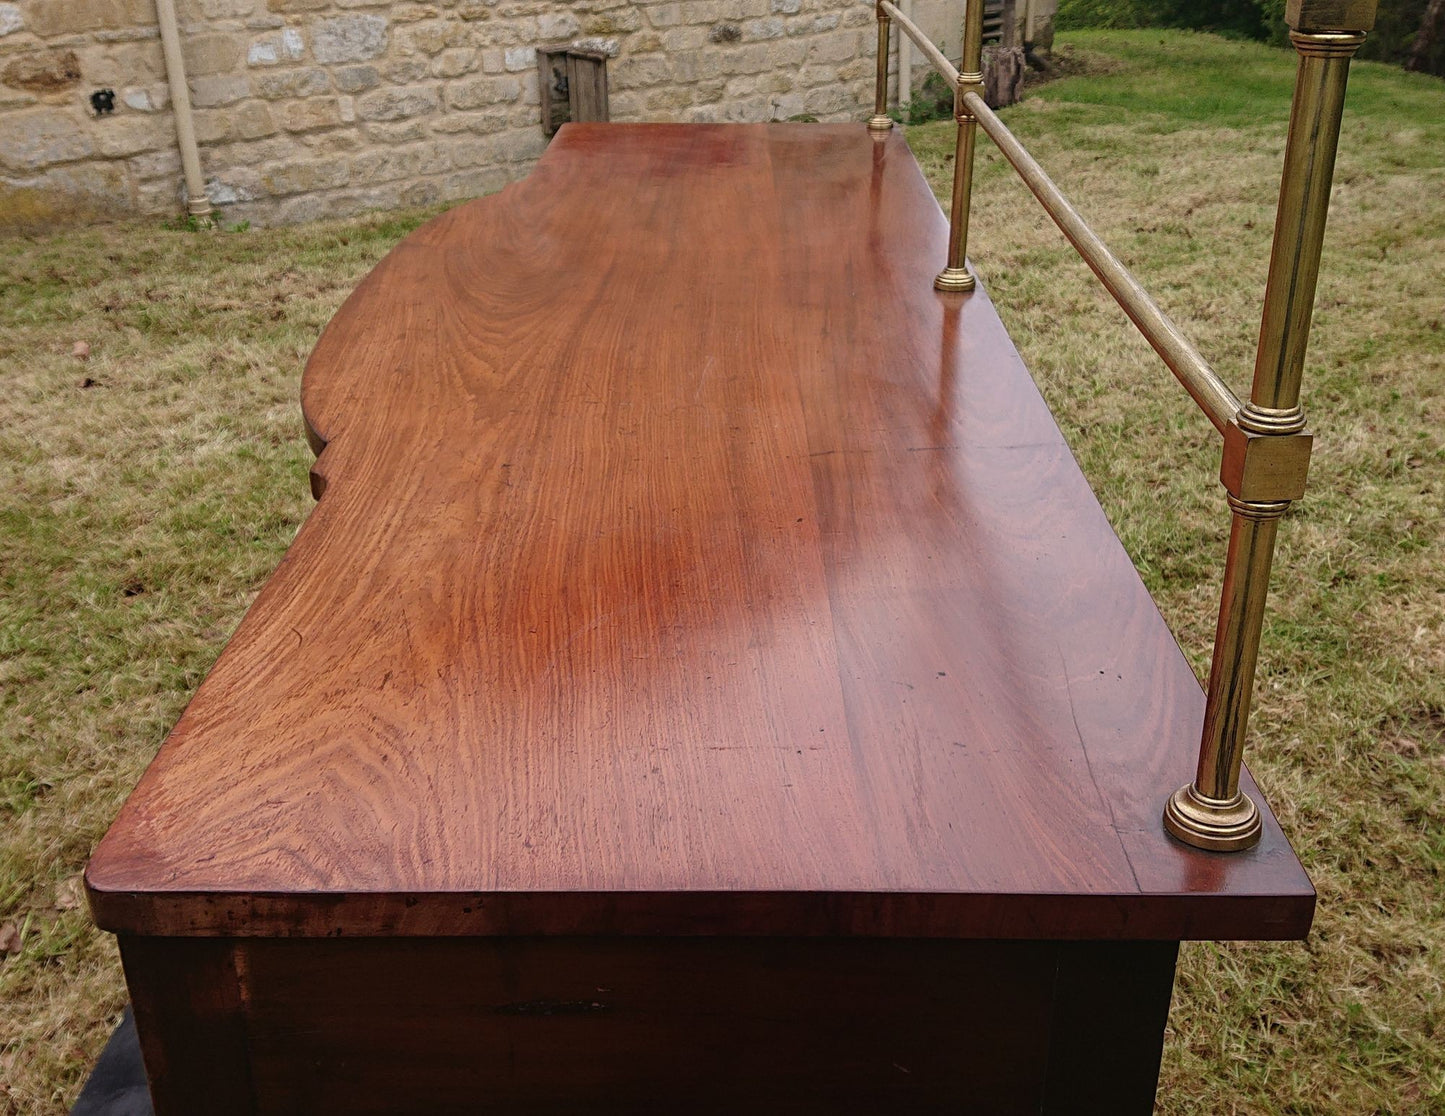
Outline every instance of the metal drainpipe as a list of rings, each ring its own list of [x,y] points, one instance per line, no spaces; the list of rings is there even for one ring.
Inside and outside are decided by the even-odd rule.
[[[178,143],[186,186],[188,212],[194,217],[209,217],[213,210],[205,190],[195,133],[188,87],[177,22],[174,0],[155,0],[158,24],[166,65],[171,102],[177,131]]]
[[[898,106],[901,112],[911,99],[912,42],[908,35],[899,33],[898,42],[899,77],[898,82]],[[907,18],[912,19],[913,11],[913,0],[901,0],[900,9]]]

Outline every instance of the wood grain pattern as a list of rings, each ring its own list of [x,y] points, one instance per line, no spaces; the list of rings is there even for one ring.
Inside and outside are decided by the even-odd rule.
[[[94,856],[87,876],[97,921],[124,933],[206,935],[777,934],[1053,938],[1280,938],[1307,931],[1314,893],[1269,810],[1257,849],[1223,857],[1174,844],[1159,825],[1163,800],[1192,773],[1203,702],[1200,687],[1106,521],[986,297],[932,292],[946,240],[944,220],[900,134],[875,141],[861,126],[566,126],[529,180],[441,216],[403,241],[356,290],[325,332],[306,370],[302,403],[316,445],[319,504]]]

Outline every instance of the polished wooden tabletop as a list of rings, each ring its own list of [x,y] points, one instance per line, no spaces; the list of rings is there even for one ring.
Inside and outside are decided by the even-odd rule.
[[[1308,929],[1314,894],[1269,809],[1258,848],[1228,856],[1186,848],[1164,835],[1159,816],[1168,794],[1191,777],[1204,701],[1198,684],[1084,480],[985,294],[941,295],[930,288],[945,253],[946,224],[900,132],[875,140],[861,124],[764,126],[568,125],[528,181],[446,213],[405,239],[361,284],[323,334],[304,376],[303,408],[317,446],[318,505],[94,856],[87,876],[99,924],[128,933],[279,935],[715,933],[1060,938],[1291,937]]]

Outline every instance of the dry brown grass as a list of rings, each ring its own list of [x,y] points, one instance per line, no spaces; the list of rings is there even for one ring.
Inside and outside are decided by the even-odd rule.
[[[310,507],[297,397],[300,368],[320,329],[353,284],[423,213],[275,230],[200,234],[133,223],[0,239],[0,371],[7,411],[0,437],[0,921],[22,932],[21,950],[0,960],[0,1112],[62,1113],[115,1021],[125,996],[114,949],[75,902],[83,861]],[[1319,437],[1310,494],[1284,525],[1251,761],[1321,891],[1317,929],[1306,944],[1186,946],[1166,1050],[1160,1109],[1163,1113],[1445,1113],[1445,897],[1445,608],[1445,440],[1445,85],[1371,66],[1354,78],[1305,397]],[[1257,324],[1291,72],[1288,55],[1202,37],[1142,33],[1076,36],[1083,51],[1110,60],[1107,76],[1075,76],[1040,90],[1008,118],[1231,381],[1244,388]],[[1197,666],[1208,656],[1226,523],[1213,433],[985,144],[973,236],[978,266],[1117,528]],[[948,176],[947,124],[910,130],[910,139],[939,188]]]

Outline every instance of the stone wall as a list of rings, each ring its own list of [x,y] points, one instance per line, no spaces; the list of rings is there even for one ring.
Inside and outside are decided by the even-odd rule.
[[[178,0],[182,40],[208,192],[226,220],[280,222],[477,195],[524,175],[544,149],[534,47],[566,41],[607,53],[612,120],[769,121],[808,115],[823,120],[862,119],[870,108],[876,30],[871,7],[855,0],[579,0],[570,4],[545,0]],[[144,214],[180,211],[180,165],[153,0],[0,0],[0,206],[17,191],[83,195],[114,209]],[[960,21],[958,0],[917,0],[919,15],[940,28]],[[104,88],[115,92],[113,112],[98,113],[90,98]]]

